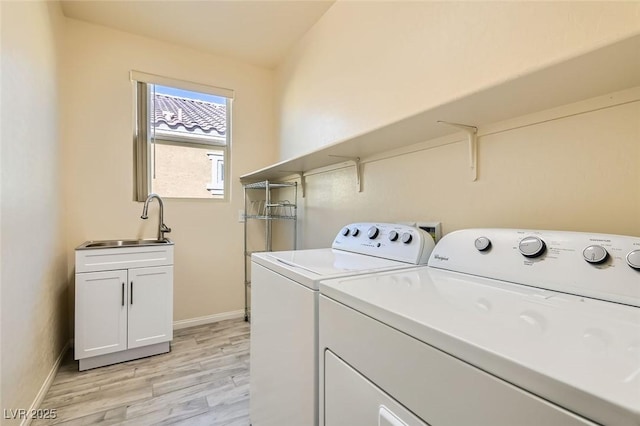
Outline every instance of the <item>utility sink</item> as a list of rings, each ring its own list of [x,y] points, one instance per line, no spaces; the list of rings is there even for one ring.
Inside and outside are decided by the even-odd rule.
[[[141,240],[112,240],[92,241],[88,241],[77,247],[76,249],[80,250],[87,249],[110,248],[137,247],[146,246],[169,245],[175,244],[169,239],[156,240],[158,239],[143,239]]]

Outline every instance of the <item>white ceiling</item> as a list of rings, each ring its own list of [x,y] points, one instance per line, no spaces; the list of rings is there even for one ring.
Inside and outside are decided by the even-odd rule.
[[[277,1],[273,0],[213,0],[201,1],[183,0],[161,1],[138,0],[122,1],[107,0],[75,1],[64,0],[60,2],[65,16],[194,48],[205,52],[234,58],[245,62],[270,68],[275,67],[283,58],[289,50],[320,18],[333,4],[334,0]]]

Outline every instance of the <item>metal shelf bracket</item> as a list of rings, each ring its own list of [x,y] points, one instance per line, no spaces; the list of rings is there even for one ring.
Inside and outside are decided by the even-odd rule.
[[[361,168],[361,163],[359,157],[354,158],[356,159],[350,160],[354,165],[356,173],[356,189],[358,192],[362,192]]]
[[[356,174],[356,188],[357,192],[362,192],[362,174],[361,161],[360,157],[351,157],[335,155],[330,155],[330,157],[340,158],[344,159],[349,163],[354,165]]]
[[[478,128],[475,126],[456,123],[438,120],[438,123],[444,124],[458,128],[462,130],[467,133],[468,141],[469,157],[471,173],[471,177],[472,181],[477,181],[477,136]]]
[[[300,178],[300,182],[301,194],[302,198],[305,198],[305,176],[303,172],[301,171],[296,173],[299,177]]]

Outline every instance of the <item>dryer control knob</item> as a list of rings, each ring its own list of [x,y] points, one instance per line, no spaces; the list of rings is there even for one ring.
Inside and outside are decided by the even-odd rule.
[[[401,238],[403,243],[407,244],[411,243],[411,242],[413,238],[411,234],[412,233],[406,232],[402,234],[402,238]]]
[[[388,239],[391,241],[397,241],[399,236],[397,231],[393,230],[389,232]]]
[[[486,251],[490,249],[491,247],[491,241],[486,237],[479,237],[475,240],[474,244],[477,250],[483,252],[481,251]]]
[[[368,233],[368,238],[370,239],[374,239],[378,236],[379,232],[379,230],[377,227],[373,226],[369,228]]]
[[[640,249],[637,249],[632,251],[628,254],[626,258],[629,265],[631,267],[637,270],[640,270]]]
[[[351,234],[354,238],[355,237],[359,235],[359,229],[357,227],[353,227],[351,230]]]
[[[586,261],[593,264],[598,264],[602,263],[606,261],[608,257],[608,253],[605,248],[599,245],[590,245],[583,250],[583,256]]]
[[[344,227],[341,231],[341,235],[344,236],[348,236],[350,233],[350,231],[348,227]]]
[[[539,256],[543,254],[546,249],[546,245],[543,240],[537,237],[533,236],[529,236],[522,239],[519,244],[519,250],[523,256],[530,258],[534,258]]]

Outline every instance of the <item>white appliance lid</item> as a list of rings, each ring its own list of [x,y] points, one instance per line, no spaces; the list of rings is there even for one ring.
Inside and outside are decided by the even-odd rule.
[[[252,257],[253,261],[277,272],[293,280],[311,288],[318,289],[318,281],[325,279],[406,268],[414,266],[403,262],[327,248],[317,249],[271,252],[254,253]]]
[[[324,281],[320,286],[321,293],[422,341],[542,397],[599,422],[636,424],[640,418],[640,308],[592,299],[427,267],[420,267],[397,272]]]

